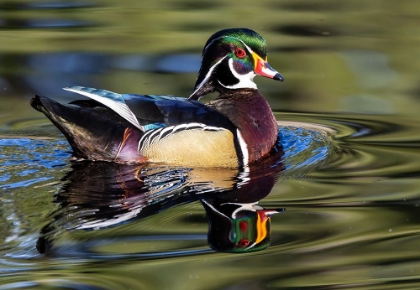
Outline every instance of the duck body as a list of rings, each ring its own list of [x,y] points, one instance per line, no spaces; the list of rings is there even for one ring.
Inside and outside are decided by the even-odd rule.
[[[45,97],[35,96],[30,103],[35,109],[44,113],[69,141],[76,159],[100,160],[122,163],[142,163],[149,162],[208,167],[233,167],[244,166],[257,161],[267,155],[277,142],[278,130],[276,120],[267,101],[261,96],[252,80],[256,74],[283,81],[283,77],[270,67],[266,61],[265,44],[261,36],[248,29],[227,29],[214,34],[207,42],[203,52],[203,61],[193,93],[189,98],[166,96],[120,94],[104,90],[77,86],[68,87],[64,89],[88,97],[90,100],[76,101],[66,104],[62,104]],[[219,94],[216,99],[206,104],[198,101],[202,95],[215,91]]]

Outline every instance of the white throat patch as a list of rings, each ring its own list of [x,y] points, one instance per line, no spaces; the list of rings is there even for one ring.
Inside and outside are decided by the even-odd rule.
[[[234,60],[232,58],[228,60],[228,64],[231,72],[235,78],[237,78],[239,82],[237,84],[231,85],[227,85],[223,84],[219,81],[218,80],[219,84],[226,88],[231,89],[249,88],[253,89],[257,89],[257,85],[256,84],[253,80],[256,75],[253,70],[246,74],[239,74],[235,69],[233,65]]]

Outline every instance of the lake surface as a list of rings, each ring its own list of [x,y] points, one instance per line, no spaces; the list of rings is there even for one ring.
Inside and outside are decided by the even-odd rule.
[[[3,1],[0,5],[0,241],[0,289],[403,289],[420,289],[420,256],[418,249],[420,238],[420,25],[420,2],[414,1],[205,1],[99,1]],[[78,98],[60,88],[76,84],[124,93],[190,95],[200,64],[201,51],[208,37],[216,31],[228,27],[248,27],[262,34],[268,43],[270,65],[285,76],[284,83],[256,77],[260,91],[270,103],[280,125],[278,150],[263,162],[244,170],[186,168],[162,165],[124,166],[105,163],[71,162],[71,149],[64,137],[44,116],[30,107],[29,100],[37,93],[65,102]]]

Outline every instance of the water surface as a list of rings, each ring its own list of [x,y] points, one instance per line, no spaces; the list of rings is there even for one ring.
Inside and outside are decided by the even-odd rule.
[[[140,1],[7,2],[0,4],[0,171],[0,289],[387,289],[419,289],[420,267],[418,250],[420,197],[419,192],[420,136],[419,101],[419,28],[417,24],[420,8],[416,1],[300,1],[226,2],[162,1],[155,3]],[[281,126],[279,150],[263,163],[248,170],[208,170],[160,165],[137,167],[71,162],[71,150],[64,138],[44,117],[29,106],[29,100],[36,93],[64,101],[74,100],[74,96],[60,89],[75,84],[128,93],[145,93],[187,96],[191,93],[199,65],[201,49],[208,37],[219,29],[242,26],[254,29],[267,38],[270,64],[285,76],[285,83],[256,79],[261,92],[269,101]],[[213,232],[208,221],[218,224],[221,231]],[[226,242],[226,234],[238,243],[234,246]],[[233,212],[239,212],[235,219],[227,217]],[[264,212],[272,218],[263,223]],[[258,245],[245,250],[258,239]]]

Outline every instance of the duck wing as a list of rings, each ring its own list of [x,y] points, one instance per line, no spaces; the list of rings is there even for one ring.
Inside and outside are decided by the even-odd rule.
[[[228,118],[213,108],[207,106],[201,102],[185,98],[170,96],[143,95],[129,94],[120,94],[105,90],[78,86],[71,86],[63,89],[80,94],[92,99],[110,109],[137,128],[144,132],[164,127],[192,123],[200,123],[205,125],[226,128],[234,132],[235,128]]]

